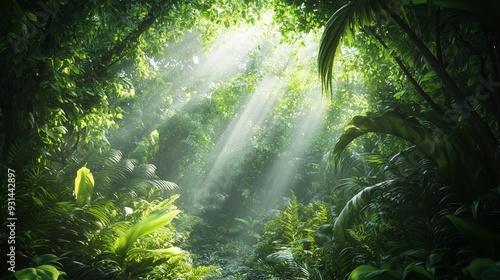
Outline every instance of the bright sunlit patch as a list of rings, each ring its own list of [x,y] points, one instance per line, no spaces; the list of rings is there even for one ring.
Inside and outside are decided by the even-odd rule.
[[[319,126],[323,119],[326,109],[326,107],[320,99],[312,100],[309,110],[303,110],[302,114],[295,120],[295,127],[290,133],[290,142],[288,146],[284,148],[283,156],[273,163],[272,167],[269,171],[263,189],[261,204],[261,209],[270,209],[276,206],[276,201],[285,196],[290,196],[291,192],[291,188],[296,175],[301,167],[299,161],[305,160],[306,152],[309,146],[310,146]],[[300,186],[305,189],[308,186]]]
[[[235,181],[241,175],[253,154],[268,145],[266,137],[270,137],[285,126],[288,139],[283,147],[278,148],[278,155],[274,161],[269,163],[270,168],[264,176],[264,184],[261,196],[262,206],[268,208],[278,198],[290,195],[290,187],[300,167],[297,163],[305,157],[305,153],[324,116],[325,107],[321,98],[320,84],[315,70],[317,43],[313,34],[304,37],[304,44],[285,44],[280,42],[279,34],[265,25],[245,26],[222,33],[213,43],[208,52],[191,53],[185,58],[191,66],[185,69],[180,79],[174,80],[166,94],[175,98],[169,109],[187,111],[210,98],[213,91],[217,84],[224,83],[242,73],[250,70],[265,73],[265,77],[255,76],[260,80],[251,95],[220,136],[212,149],[206,152],[202,157],[212,161],[206,163],[206,172],[201,182],[191,182],[189,187],[196,188],[194,200],[195,209],[204,210],[203,205],[220,206],[228,198]],[[182,58],[166,57],[167,66],[173,69],[182,66]],[[185,43],[174,46],[180,53],[194,41],[191,36]],[[294,100],[303,105],[284,104],[282,100]],[[268,17],[263,21],[272,19]],[[288,122],[283,125],[282,121]]]
[[[252,148],[251,141],[255,135],[255,127],[261,126],[268,115],[273,108],[280,94],[280,80],[276,77],[265,77],[256,89],[254,93],[242,110],[227,128],[223,135],[221,142],[214,150],[218,155],[214,163],[203,184],[203,195],[199,195],[199,199],[203,199],[207,195],[213,192],[224,192],[228,190],[221,189],[217,181],[221,174],[228,175],[226,170],[230,170],[232,166],[236,166],[243,161]]]
[[[200,62],[200,60],[199,56],[195,56],[197,55],[193,56],[193,60],[194,64],[198,65]]]

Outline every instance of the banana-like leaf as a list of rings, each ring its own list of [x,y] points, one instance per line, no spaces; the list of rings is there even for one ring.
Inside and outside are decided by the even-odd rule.
[[[368,265],[360,265],[353,270],[350,274],[348,280],[368,280],[397,279],[401,279],[402,273],[398,270],[382,269],[378,268]]]
[[[380,113],[369,113],[365,116],[355,116],[344,130],[334,149],[336,160],[340,159],[342,151],[355,139],[370,132],[377,133],[390,134],[401,138],[414,144],[426,155],[435,162],[436,166],[448,181],[458,195],[465,201],[472,201],[478,196],[487,192],[489,188],[495,186],[493,173],[489,167],[484,164],[485,155],[478,150],[477,145],[472,136],[466,133],[456,132],[449,134],[439,133],[438,127],[432,128],[424,126],[418,118],[410,116],[398,109],[384,111]],[[432,124],[427,122],[428,126]]]
[[[51,265],[43,265],[33,268],[25,268],[21,270],[14,272],[14,276],[19,280],[57,280],[60,275],[64,275],[66,273],[61,272],[55,267]]]
[[[346,239],[346,229],[349,228],[359,215],[371,202],[373,198],[386,188],[393,186],[400,180],[395,179],[391,179],[366,188],[362,190],[352,198],[346,204],[338,216],[333,226],[333,235],[334,239],[345,241]]]
[[[92,174],[88,168],[82,167],[77,171],[77,175],[75,179],[75,185],[74,192],[78,207],[81,207],[89,203],[93,194],[94,184],[94,179]]]
[[[471,275],[473,279],[478,280],[493,280],[500,279],[500,262],[496,262],[491,259],[479,258],[481,259],[474,259],[471,263],[466,269]]]
[[[445,217],[450,220],[459,231],[466,237],[470,240],[474,242],[476,249],[480,251],[484,255],[495,257],[499,257],[500,247],[500,234],[494,232],[478,224],[472,222],[466,221],[456,216],[450,215],[446,215]]]
[[[166,210],[159,210],[150,214],[146,217],[138,222],[123,235],[116,242],[114,250],[120,258],[122,262],[128,253],[132,245],[141,237],[153,232],[162,227],[170,223],[181,211],[179,210],[174,210],[170,211]]]
[[[186,251],[184,251],[178,247],[173,246],[173,247],[168,248],[164,249],[151,249],[137,248],[133,248],[128,251],[129,256],[140,254],[142,253],[157,254],[170,256],[177,255],[184,253]]]

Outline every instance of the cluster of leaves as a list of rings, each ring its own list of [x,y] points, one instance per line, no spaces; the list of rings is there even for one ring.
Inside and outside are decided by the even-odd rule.
[[[19,278],[36,276],[103,279],[154,279],[175,278],[198,279],[215,273],[215,267],[194,267],[189,254],[175,247],[189,236],[191,218],[180,214],[169,191],[177,186],[159,178],[151,161],[156,162],[161,178],[170,178],[184,185],[185,205],[204,214],[204,223],[197,229],[216,232],[231,221],[240,225],[223,232],[228,236],[211,237],[225,246],[214,254],[233,256],[239,244],[226,241],[244,233],[249,242],[259,241],[252,260],[254,271],[245,275],[253,279],[381,279],[420,278],[433,279],[498,278],[499,242],[498,208],[500,175],[499,144],[500,100],[497,93],[500,77],[498,2],[483,0],[474,6],[468,1],[252,1],[194,1],[183,3],[161,0],[151,2],[137,1],[45,2],[7,1],[0,8],[3,39],[0,45],[1,79],[1,163],[21,173],[15,192],[19,194],[18,265],[25,268],[14,275]],[[317,39],[316,29],[325,24],[318,60],[323,86],[335,100],[328,105],[325,118],[312,113],[323,110],[303,94],[319,90],[320,82],[311,76],[314,61],[297,62],[308,48],[283,51],[287,46],[273,46],[278,41],[260,41],[240,63],[241,73],[232,77],[225,69],[218,73],[220,80],[207,82],[205,74],[216,69],[199,65],[200,41],[188,37],[185,44],[173,45],[194,25],[201,30],[204,42],[213,41],[221,25],[227,30],[243,21],[254,22],[260,19],[259,10],[272,3],[271,17],[280,22],[269,33],[282,32],[282,38]],[[287,206],[260,230],[261,218],[236,219],[244,210],[274,203],[268,200],[284,195],[290,189],[297,190]],[[319,177],[319,159],[329,148],[340,125],[349,122],[334,147],[325,157],[324,180]],[[123,159],[119,151],[98,152],[109,145],[123,149],[132,159]],[[172,223],[175,216],[186,221],[178,231]],[[323,201],[304,205],[298,201],[312,198]],[[76,174],[74,194],[66,187]],[[271,83],[276,100],[265,94]],[[225,221],[217,226],[209,224],[218,218]],[[199,76],[191,77],[194,69],[201,68]],[[359,153],[344,153],[348,146]],[[349,47],[340,47],[341,42],[354,43]],[[352,117],[354,109],[365,115]],[[192,245],[205,242],[197,238]]]
[[[163,279],[167,278],[200,279],[218,273],[215,267],[206,266],[194,267],[190,253],[175,246],[182,244],[189,235],[190,217],[182,214],[173,203],[179,195],[167,195],[177,186],[173,183],[161,180],[156,176],[154,166],[121,158],[121,153],[117,151],[110,151],[101,155],[92,154],[85,163],[93,169],[83,167],[74,172],[81,162],[76,159],[72,165],[59,170],[47,170],[38,173],[34,167],[28,168],[21,173],[23,179],[18,181],[18,217],[20,222],[17,228],[18,238],[16,267],[20,268],[12,275],[19,279],[45,274],[50,275],[49,279],[60,279],[64,276],[74,279]],[[177,230],[171,221],[177,216],[181,230]],[[76,175],[73,192],[65,186],[71,185],[71,177]]]
[[[331,213],[324,203],[320,202],[314,202],[304,206],[294,194],[291,199],[282,211],[278,211],[272,219],[263,226],[261,230],[262,232],[253,255],[249,260],[250,264],[254,267],[254,271],[247,275],[248,279],[321,279],[318,267],[322,264],[318,261],[323,258],[319,247],[324,244],[324,240],[319,235],[315,233],[315,229],[331,220]]]
[[[404,1],[350,1],[332,16],[326,26],[320,50],[319,66],[325,87],[336,97],[338,91],[333,63],[341,39],[353,40],[352,30],[366,31],[354,39],[383,47],[383,52],[368,47],[359,49],[364,60],[374,64],[359,70],[368,83],[369,101],[375,113],[354,117],[346,127],[329,158],[326,170],[326,188],[336,187],[335,190],[322,190],[323,195],[328,193],[337,213],[330,224],[317,227],[317,235],[327,241],[317,251],[324,251],[316,265],[322,278],[295,274],[293,268],[284,269],[279,277],[290,279],[408,279],[495,279],[498,275],[498,241],[500,237],[498,226],[498,210],[493,206],[498,200],[498,150],[498,100],[495,96],[498,78],[498,52],[494,50],[498,36],[492,15],[499,12],[498,5],[484,1],[494,12],[480,11],[463,2],[422,1],[414,4],[428,3],[427,8]],[[369,152],[360,156],[342,153],[351,142],[359,138],[352,149]],[[281,260],[293,264],[294,254],[284,252],[276,255]],[[317,5],[306,1],[299,6],[301,11],[313,10]],[[280,240],[291,234],[282,234],[273,240]],[[364,136],[369,133],[377,133],[383,136]],[[400,70],[390,67],[395,61]],[[488,85],[486,77],[492,77]],[[457,39],[461,45],[453,44]],[[460,52],[463,47],[469,51]]]
[[[477,11],[456,3],[434,3],[442,7],[433,13],[417,6],[407,7],[405,1],[377,2],[370,6],[364,1],[351,1],[333,15],[326,27],[320,51],[320,71],[327,89],[331,88],[332,64],[340,38],[348,38],[356,27],[366,31],[360,39],[372,38],[387,51],[411,86],[401,91],[402,81],[396,76],[390,81],[379,75],[373,76],[366,75],[374,92],[389,91],[374,96],[376,100],[391,100],[386,109],[375,107],[379,112],[353,118],[342,134],[333,152],[342,167],[344,159],[340,154],[353,140],[371,132],[395,136],[413,145],[405,151],[392,143],[383,147],[372,146],[369,152],[376,150],[385,155],[376,161],[383,165],[383,177],[375,178],[378,183],[363,187],[342,209],[332,227],[332,253],[337,261],[347,252],[347,266],[336,276],[354,279],[398,279],[412,277],[435,279],[478,277],[476,269],[479,263],[488,267],[488,278],[498,277],[495,267],[498,256],[480,245],[485,241],[497,249],[498,229],[494,220],[499,213],[486,205],[498,199],[498,152],[498,120],[494,120],[498,106],[497,99],[487,93],[484,100],[477,93],[484,89],[485,84],[474,87],[470,80],[490,75],[498,78],[497,54],[493,53],[480,57],[479,67],[467,67],[476,63],[475,57],[463,59],[468,66],[455,64],[460,69],[447,67],[447,61],[456,61],[457,45],[445,41],[458,39],[469,48],[491,49],[490,36],[496,36],[491,26],[483,26],[485,33],[477,37],[473,30],[477,30]],[[405,21],[410,14],[415,17],[426,15],[437,22],[437,26],[429,27],[429,21]],[[406,91],[417,93],[428,109],[423,109],[410,101],[421,102],[411,97],[401,98]],[[459,23],[453,21],[457,13],[467,14],[468,21]],[[366,57],[382,70],[380,58],[372,54]],[[412,44],[407,46],[394,35],[408,36]],[[482,211],[479,220],[474,204],[491,210]],[[449,30],[440,17],[447,17],[454,28]],[[450,119],[450,115],[458,109],[460,117]],[[474,163],[472,158],[482,158],[481,163]],[[483,43],[472,46],[471,41]],[[396,155],[390,150],[401,150]],[[490,106],[480,102],[488,100]],[[436,33],[430,32],[435,27]],[[388,69],[387,73],[395,73]]]
[[[16,163],[20,166],[36,160],[40,161],[45,159],[63,161],[74,153],[76,149],[86,146],[101,148],[108,145],[106,135],[108,129],[117,127],[116,122],[124,117],[121,105],[137,93],[133,87],[141,83],[135,75],[145,80],[154,72],[151,57],[164,52],[167,42],[181,38],[186,30],[196,27],[209,34],[208,30],[217,30],[222,21],[239,22],[257,17],[257,11],[265,4],[260,2],[248,3],[241,1],[203,1],[180,4],[169,1],[156,1],[152,3],[141,1],[126,2],[114,1],[81,3],[73,1],[41,1],[37,2],[7,1],[2,4],[2,41],[1,45],[2,77],[0,92],[2,100],[1,116],[2,136],[2,161],[14,164],[8,153],[18,142],[29,143],[28,148],[33,147],[22,162]],[[244,19],[231,16],[239,11],[249,11]]]

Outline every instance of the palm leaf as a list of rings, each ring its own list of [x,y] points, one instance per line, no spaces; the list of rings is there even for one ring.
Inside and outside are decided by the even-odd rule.
[[[476,197],[487,192],[494,184],[493,172],[484,162],[485,155],[478,151],[476,143],[471,135],[459,131],[447,134],[437,134],[438,128],[425,127],[418,118],[410,116],[400,110],[389,110],[378,113],[369,113],[365,116],[357,116],[352,119],[343,132],[333,151],[334,155],[338,161],[343,150],[355,139],[370,132],[394,135],[414,144],[428,157],[433,160],[441,174],[447,179],[454,191],[466,201],[471,201]]]
[[[338,216],[333,226],[333,234],[334,238],[342,241],[346,240],[346,229],[348,229],[359,216],[360,213],[371,203],[373,198],[380,194],[384,189],[388,187],[392,187],[400,181],[397,179],[391,179],[363,189],[350,200],[348,202],[344,207]]]
[[[364,25],[374,18],[375,15],[381,11],[381,7],[379,1],[367,0],[358,0],[349,2],[334,13],[325,26],[325,29],[321,40],[318,58],[318,67],[324,90],[327,91],[332,91],[332,85],[333,67],[335,56],[338,50],[341,41],[344,37],[349,36],[360,26]]]

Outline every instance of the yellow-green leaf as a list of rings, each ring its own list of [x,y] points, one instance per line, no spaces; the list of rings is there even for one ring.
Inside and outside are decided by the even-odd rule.
[[[15,272],[14,275],[18,280],[57,280],[62,273],[55,267],[51,265],[42,265],[35,268],[26,268]]]
[[[26,12],[25,16],[26,14],[26,16],[29,20],[34,22],[37,21],[37,17],[34,13],[30,12]]]
[[[92,174],[88,168],[82,167],[77,171],[77,175],[75,179],[75,187],[74,191],[75,197],[77,201],[77,205],[80,207],[90,202],[93,193],[94,185],[94,179]]]
[[[180,212],[179,210],[167,211],[169,210],[160,210],[150,214],[150,215],[138,222],[123,235],[117,240],[114,251],[119,255],[121,255],[122,259],[126,256],[132,245],[141,237],[153,232],[162,227],[170,223]]]

